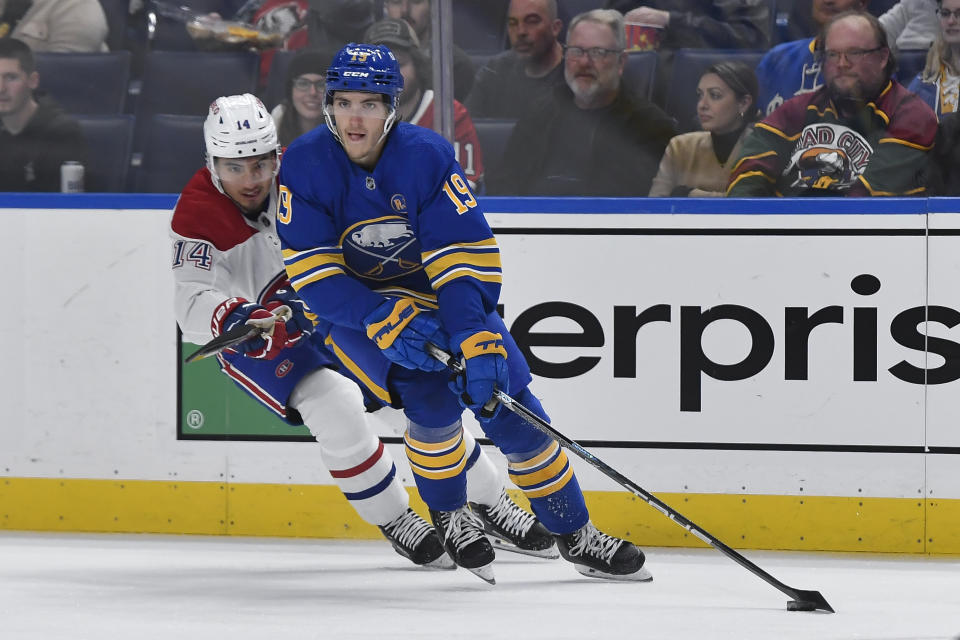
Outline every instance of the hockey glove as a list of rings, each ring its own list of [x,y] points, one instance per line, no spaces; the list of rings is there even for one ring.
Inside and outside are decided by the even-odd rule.
[[[287,306],[291,310],[292,316],[285,324],[287,335],[287,347],[292,346],[308,336],[314,331],[314,324],[311,318],[316,317],[309,309],[303,301],[297,297],[296,293],[292,288],[288,289],[278,289],[273,296],[264,303],[266,309],[274,313],[276,309],[283,305]]]
[[[509,383],[509,374],[506,360],[507,356],[501,334],[483,330],[475,332],[462,332],[452,337],[451,344],[454,348],[459,347],[464,370],[450,381],[450,388],[459,398],[461,405],[478,413],[481,418],[490,419],[497,415],[501,407],[499,403],[491,403],[495,389],[507,391]]]
[[[247,357],[272,360],[286,347],[295,344],[300,335],[291,343],[288,338],[285,319],[261,306],[239,298],[233,298],[220,306],[214,316],[213,329],[214,336],[230,330],[240,324],[246,324],[260,328],[260,335],[249,339],[232,347],[232,351],[243,353]],[[222,322],[218,322],[219,312],[226,307],[227,312]],[[275,309],[279,312],[290,312],[289,307],[279,306]]]
[[[420,310],[410,298],[387,299],[370,313],[363,321],[369,338],[373,340],[389,360],[406,368],[428,371],[442,371],[446,366],[434,358],[426,351],[426,343],[431,342],[442,348],[446,347],[448,339],[435,316],[432,312]]]

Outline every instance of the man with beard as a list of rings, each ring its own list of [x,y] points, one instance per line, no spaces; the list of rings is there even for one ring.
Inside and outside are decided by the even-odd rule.
[[[758,125],[744,143],[739,161],[732,173],[727,195],[738,197],[816,195],[833,196],[907,196],[924,194],[922,171],[936,134],[937,118],[929,106],[890,77],[896,64],[884,31],[877,18],[866,12],[849,12],[838,15],[826,24],[819,39],[825,85],[816,91],[791,98]]]
[[[478,71],[466,105],[473,117],[518,119],[526,107],[552,92],[555,87],[563,84],[563,48],[557,39],[562,29],[562,21],[557,18],[557,0],[511,0],[508,10],[507,31],[511,48],[493,58]]]
[[[815,33],[811,32],[809,37],[786,42],[776,46],[764,55],[757,67],[756,71],[759,88],[758,106],[765,115],[769,115],[787,99],[800,94],[812,92],[824,85],[821,75],[821,61],[816,52],[820,47]],[[812,20],[821,28],[834,17],[845,12],[855,10],[865,10],[869,0],[812,0],[810,10]]]
[[[519,195],[625,197],[647,195],[667,143],[676,133],[672,120],[651,102],[622,89],[621,77],[626,60],[623,16],[616,10],[595,9],[576,16],[571,22],[565,47],[564,84],[519,119],[508,142],[503,161],[496,171],[491,166],[488,177],[488,192],[495,195]]]

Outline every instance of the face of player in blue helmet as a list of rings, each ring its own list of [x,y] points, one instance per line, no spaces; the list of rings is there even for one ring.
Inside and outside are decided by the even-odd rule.
[[[349,44],[339,51],[327,71],[324,114],[329,128],[337,138],[352,161],[365,167],[372,168],[378,160],[387,136],[397,117],[398,98],[403,89],[403,80],[397,60],[388,48],[381,45]]]

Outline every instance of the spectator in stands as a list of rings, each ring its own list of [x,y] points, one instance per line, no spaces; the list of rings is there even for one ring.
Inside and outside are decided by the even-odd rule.
[[[399,102],[398,113],[401,120],[432,129],[434,121],[434,93],[431,88],[431,60],[422,50],[412,26],[403,20],[387,18],[372,25],[365,35],[363,42],[370,44],[387,46],[396,57],[404,82],[402,98]],[[482,185],[484,169],[482,152],[475,127],[468,111],[459,101],[454,100],[454,149],[456,159],[460,164],[472,189],[476,190]]]
[[[939,33],[927,56],[925,67],[909,85],[909,89],[921,97],[936,113],[939,117],[944,114],[958,111],[958,87],[960,87],[960,0],[939,0],[937,9],[940,25]]]
[[[767,49],[771,43],[769,3],[764,0],[680,0],[607,0],[606,6],[624,13],[626,22],[634,22],[662,28],[664,31],[659,48],[672,50],[682,48],[743,49]]]
[[[887,33],[888,41],[895,45],[897,49],[903,50],[920,49],[926,50],[930,47],[940,30],[937,13],[937,0],[901,0],[878,18]],[[905,83],[910,78],[903,78]]]
[[[473,87],[466,103],[468,109],[474,117],[518,119],[525,109],[553,91],[556,86],[563,84],[563,50],[558,38],[562,28],[562,21],[557,18],[557,0],[510,0],[507,18],[507,31],[511,48],[493,58],[477,72]]]
[[[66,161],[85,162],[86,157],[84,140],[78,123],[67,115],[55,102],[36,91],[40,80],[31,49],[22,41],[9,37],[0,39],[0,191],[30,192],[35,191],[60,191],[60,167]]]
[[[336,51],[332,50],[310,50],[299,53],[289,63],[285,84],[284,99],[270,112],[277,127],[279,141],[282,147],[286,147],[296,138],[320,125],[324,124],[325,73]]]
[[[786,100],[794,96],[818,90],[823,84],[821,77],[821,64],[815,53],[818,46],[817,36],[810,37],[784,43],[773,48],[763,57],[757,67],[756,73],[760,92],[758,105],[762,113],[769,115]],[[850,10],[864,10],[870,0],[812,0],[812,18],[820,28],[835,16]]]
[[[940,121],[932,152],[930,153],[926,177],[927,195],[934,196],[960,196],[960,113],[954,112],[943,115]]]
[[[489,193],[499,195],[647,196],[665,146],[676,133],[671,118],[645,99],[622,90],[621,77],[626,60],[623,16],[618,11],[597,9],[576,16],[571,22],[565,49],[565,84],[519,119],[507,144],[502,166],[489,169]]]
[[[903,196],[924,194],[923,171],[938,127],[934,112],[920,99],[891,78],[896,63],[879,20],[867,12],[850,12],[838,15],[825,25],[817,52],[823,63],[825,85],[816,91],[791,98],[753,129],[744,142],[741,155],[732,173],[727,195],[745,197],[782,195],[863,196],[876,195]]]
[[[385,17],[405,20],[412,26],[419,40],[421,48],[427,56],[431,56],[431,13],[430,0],[383,0]],[[476,70],[470,57],[461,49],[454,44],[453,52],[454,99],[464,103],[472,88]]]
[[[107,51],[106,41],[108,33],[107,20],[100,2],[95,0],[0,0],[0,38],[7,34],[24,42],[35,52],[94,52]]]
[[[697,110],[703,131],[685,133],[670,139],[649,195],[653,197],[722,197],[725,193],[733,164],[737,157],[744,138],[751,129],[757,115],[757,80],[751,67],[739,61],[712,64],[701,76],[697,89]]]

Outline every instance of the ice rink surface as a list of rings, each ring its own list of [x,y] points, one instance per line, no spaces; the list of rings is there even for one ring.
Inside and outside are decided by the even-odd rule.
[[[99,639],[161,640],[436,639],[685,639],[689,638],[788,639],[951,639],[960,637],[960,559],[917,556],[793,553],[746,551],[744,555],[778,579],[795,588],[819,590],[836,610],[837,614],[788,612],[784,595],[715,550],[647,549],[647,565],[655,576],[652,583],[607,582],[579,576],[569,564],[499,552],[495,566],[497,585],[489,586],[466,571],[431,571],[415,568],[383,542],[177,536],[52,534],[0,532],[0,640]]]

